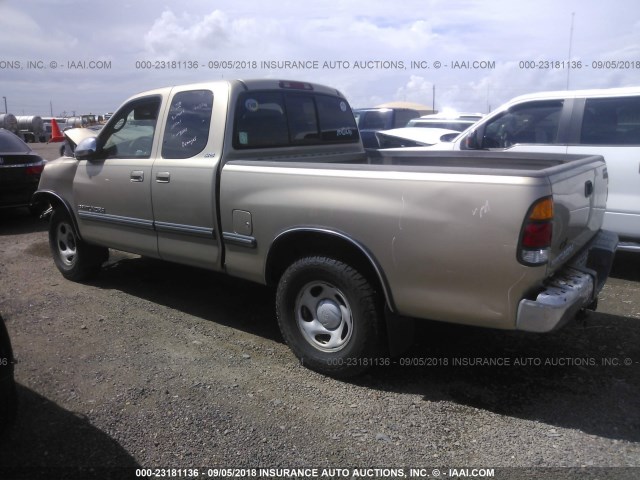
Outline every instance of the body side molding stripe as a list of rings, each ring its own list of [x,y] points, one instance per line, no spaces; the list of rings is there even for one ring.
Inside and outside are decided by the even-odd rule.
[[[88,212],[83,211],[79,211],[78,216],[83,220],[101,222],[145,229],[153,230],[154,228],[153,221],[149,220],[140,219],[121,216]]]
[[[234,233],[227,232],[223,232],[223,238],[226,243],[249,248],[256,248],[257,244],[256,238],[251,236],[242,235]]]
[[[212,239],[216,238],[215,232],[213,228],[179,224],[164,222],[155,222],[155,227],[158,232],[184,234]]]
[[[155,230],[161,233],[174,233],[194,236],[216,240],[215,232],[213,228],[195,226],[178,224],[166,222],[156,222],[148,220],[107,214],[83,211],[79,211],[78,215],[83,220],[107,223],[112,224],[129,227],[139,228],[147,230]]]

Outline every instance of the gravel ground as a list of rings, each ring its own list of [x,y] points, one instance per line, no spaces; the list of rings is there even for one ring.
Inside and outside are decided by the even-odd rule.
[[[276,321],[272,290],[204,271],[112,251],[111,259],[97,279],[84,285],[65,281],[56,269],[48,251],[46,223],[18,210],[0,213],[0,306],[14,345],[20,409],[14,427],[0,439],[0,478],[72,478],[73,472],[82,471],[82,478],[132,478],[136,468],[342,468],[374,478],[389,478],[384,471],[352,471],[357,468],[441,468],[443,476],[457,476],[448,468],[518,468],[502,471],[505,479],[534,472],[546,472],[544,478],[567,478],[566,471],[534,470],[544,467],[640,467],[640,257],[628,254],[617,255],[614,271],[601,296],[599,311],[554,333],[542,335],[495,331],[427,322],[419,324],[413,346],[402,358],[425,365],[407,366],[402,359],[348,382],[324,377],[301,367],[281,338]],[[638,478],[639,469],[581,469],[578,478],[594,473],[600,478]]]

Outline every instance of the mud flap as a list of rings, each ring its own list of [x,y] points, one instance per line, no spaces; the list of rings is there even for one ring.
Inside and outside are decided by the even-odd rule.
[[[595,286],[594,299],[597,299],[597,295],[602,289],[609,276],[612,267],[615,254],[618,243],[618,235],[612,232],[601,230],[591,245],[586,264],[587,268],[595,272],[596,282]]]

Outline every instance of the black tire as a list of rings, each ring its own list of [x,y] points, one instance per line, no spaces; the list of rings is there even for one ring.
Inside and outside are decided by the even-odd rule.
[[[70,219],[66,212],[58,208],[54,210],[51,218],[49,230],[49,242],[54,261],[57,268],[66,279],[78,282],[89,279],[97,274],[101,266],[108,258],[108,249],[88,244],[79,239]]]
[[[278,322],[283,337],[302,365],[320,373],[339,378],[345,378],[360,374],[377,362],[376,356],[380,351],[382,311],[373,286],[363,275],[349,265],[334,259],[319,256],[302,258],[291,265],[283,274],[278,285],[276,300]]]

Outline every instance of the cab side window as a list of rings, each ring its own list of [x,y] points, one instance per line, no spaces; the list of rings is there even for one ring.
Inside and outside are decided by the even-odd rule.
[[[515,106],[494,120],[486,124],[481,148],[507,148],[515,144],[552,144],[557,143],[560,116],[563,106],[563,100],[534,102]]]
[[[176,93],[173,97],[167,117],[162,147],[162,157],[168,159],[181,159],[190,158],[202,152],[208,143],[213,103],[213,93],[208,90],[195,90]]]
[[[150,158],[161,100],[158,96],[135,100],[125,105],[115,114],[101,135],[102,149],[106,158]]]
[[[640,97],[623,97],[619,98],[598,98],[586,100],[581,132],[580,143],[588,145],[640,145]]]

